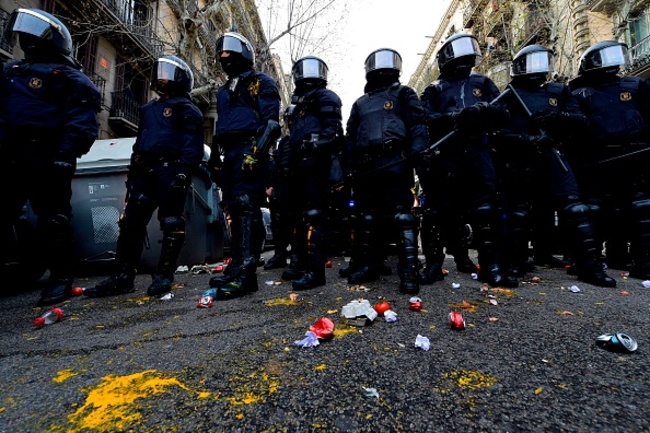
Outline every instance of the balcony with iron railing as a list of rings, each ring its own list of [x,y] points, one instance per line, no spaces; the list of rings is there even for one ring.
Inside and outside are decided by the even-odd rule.
[[[141,105],[131,95],[125,91],[111,92],[111,104],[108,121],[112,128],[121,136],[130,136],[135,135],[139,121],[139,109]]]
[[[631,75],[639,75],[643,72],[650,70],[650,36],[648,36],[635,45],[629,48],[630,63],[624,72]]]
[[[7,25],[10,17],[10,13],[4,10],[0,9],[0,49],[8,54],[13,54],[13,44],[4,36]]]
[[[147,16],[146,10],[136,9],[134,2],[119,0],[69,0],[67,3],[69,7],[73,8],[80,14],[98,27],[102,25],[113,27],[103,35],[109,39],[130,41],[144,53],[152,58],[156,58],[163,54],[165,44],[155,31],[155,27]]]
[[[103,109],[107,109],[109,108],[106,102],[105,94],[106,88],[106,81],[107,80],[95,73],[89,73],[85,71],[88,76],[92,83],[93,82],[98,89],[100,93],[100,104]]]
[[[616,0],[586,0],[586,3],[589,10],[593,12],[599,12],[604,13],[609,16],[613,14],[619,6],[621,2]]]
[[[488,2],[488,0],[470,0],[468,4],[463,12],[463,28],[472,28],[475,22],[478,15]]]

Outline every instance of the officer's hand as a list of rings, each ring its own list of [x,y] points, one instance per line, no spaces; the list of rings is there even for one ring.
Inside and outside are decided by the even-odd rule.
[[[186,175],[183,173],[178,173],[174,178],[171,183],[171,187],[175,189],[186,189],[189,187],[190,183],[190,178]]]
[[[55,174],[59,174],[63,176],[72,176],[76,168],[76,156],[72,154],[65,152],[60,152],[56,154],[53,160],[53,166]]]
[[[256,170],[259,163],[258,159],[253,155],[251,154],[245,154],[244,157],[241,168],[243,172],[247,173],[251,173],[255,171]]]
[[[470,130],[477,127],[480,117],[481,109],[476,105],[471,105],[473,106],[466,107],[462,109],[454,116],[457,127],[462,130]]]
[[[545,110],[532,114],[531,119],[536,128],[543,130],[555,129],[561,117],[561,113],[549,110]]]

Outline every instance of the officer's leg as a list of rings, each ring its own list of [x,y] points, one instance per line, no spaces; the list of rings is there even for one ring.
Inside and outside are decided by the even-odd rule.
[[[620,205],[612,206],[607,206],[602,212],[603,216],[595,221],[597,232],[603,234],[602,238],[605,244],[605,260],[608,267],[616,269],[629,270],[632,264],[632,259],[630,255],[628,242],[630,230],[637,220],[633,215],[635,205],[632,204],[631,212],[624,211]]]
[[[576,264],[576,270],[579,280],[598,286],[605,287],[615,287],[616,283],[615,280],[606,275],[601,264],[599,263],[600,251],[602,247],[598,245],[594,236],[593,227],[590,219],[590,214],[589,207],[580,201],[577,196],[573,195],[568,197],[568,204],[562,207],[560,216],[564,225],[566,231],[569,244],[570,254],[574,259]]]
[[[430,208],[426,208],[423,213],[420,234],[422,245],[422,250],[427,264],[420,274],[420,284],[428,285],[438,281],[442,281],[444,277],[442,269],[445,256],[443,249],[441,230],[441,219],[437,210]]]
[[[497,211],[494,205],[488,202],[484,202],[476,208],[473,219],[475,223],[476,229],[477,246],[480,269],[478,276],[479,280],[492,286],[515,287],[519,286],[516,278],[505,273],[500,264],[500,254],[497,237],[499,221]]]
[[[134,292],[134,281],[137,271],[137,267],[140,260],[146,235],[146,228],[155,208],[151,199],[142,193],[136,192],[128,200],[124,211],[118,223],[120,229],[116,249],[116,271],[107,279],[102,281],[95,286],[84,291],[84,295],[92,297],[100,297],[126,294]]]
[[[259,207],[254,205],[248,195],[245,194],[236,198],[235,202],[232,207],[233,231],[232,243],[233,255],[241,258],[232,272],[232,281],[217,287],[217,300],[227,300],[246,295],[258,290],[258,285],[256,271],[260,246],[255,244],[259,241],[259,226],[263,224],[261,211]]]
[[[287,266],[287,260],[289,256],[288,251],[289,242],[291,237],[291,227],[287,213],[287,206],[282,202],[286,199],[278,192],[274,192],[274,197],[272,197],[269,206],[271,217],[271,229],[273,234],[274,254],[264,265],[264,270],[283,268]]]
[[[300,279],[307,269],[307,225],[303,223],[302,213],[294,209],[289,213],[291,230],[290,245],[289,264],[287,269],[282,273],[281,278],[288,281]]]
[[[633,232],[631,251],[633,255],[633,266],[630,271],[630,277],[646,280],[650,279],[650,199],[644,195],[640,195],[631,203],[631,218],[633,222]]]
[[[39,306],[45,306],[55,304],[67,299],[71,296],[73,275],[72,268],[72,230],[69,218],[61,214],[57,214],[46,218],[43,222],[38,221],[41,226],[41,232],[44,236],[50,272],[50,275],[47,287],[42,291],[41,296],[37,304]]]
[[[530,226],[530,222],[528,210],[524,207],[517,207],[508,213],[506,223],[506,236],[507,248],[504,248],[502,261],[509,271],[511,275],[520,278],[525,274],[529,252]]]
[[[163,236],[158,266],[153,276],[153,280],[147,291],[149,296],[157,296],[171,291],[171,286],[174,279],[174,274],[178,257],[185,240],[185,220],[179,216],[168,216],[161,219],[160,226]]]
[[[468,234],[469,226],[465,223],[465,219],[461,218],[453,223],[450,228],[450,235],[446,243],[448,252],[453,256],[457,271],[464,273],[473,273],[478,272],[478,268],[472,261],[469,256],[469,243]]]
[[[412,213],[401,211],[395,217],[395,221],[399,232],[398,247],[398,275],[400,279],[400,292],[407,294],[416,294],[419,292],[418,257],[418,232],[417,234],[418,219]]]
[[[359,266],[357,270],[351,273],[348,277],[348,284],[360,284],[370,282],[379,279],[382,262],[382,251],[380,251],[381,236],[377,228],[378,224],[377,217],[370,213],[360,215],[359,226],[356,232],[356,240],[359,250]]]
[[[294,280],[292,285],[295,290],[303,290],[325,285],[325,267],[327,244],[326,246],[327,233],[326,235],[327,219],[325,212],[321,209],[310,209],[304,213],[304,222],[308,228],[307,255],[307,270],[300,279]]]

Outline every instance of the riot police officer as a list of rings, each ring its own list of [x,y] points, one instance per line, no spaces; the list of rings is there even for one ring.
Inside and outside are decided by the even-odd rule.
[[[418,155],[429,143],[423,107],[413,89],[400,83],[399,79],[402,69],[402,59],[399,53],[389,48],[381,48],[371,53],[365,60],[366,81],[365,94],[356,100],[352,107],[346,129],[345,166],[351,179],[358,221],[355,236],[357,256],[353,257],[355,267],[348,277],[348,284],[358,284],[377,280],[382,272],[386,233],[397,233],[399,290],[403,293],[410,294],[419,293],[418,219],[412,211],[414,178],[414,155]]]
[[[422,283],[429,284],[443,279],[442,266],[445,256],[444,245],[451,246],[452,241],[444,239],[445,233],[457,233],[458,221],[466,213],[474,232],[480,268],[479,280],[494,286],[516,287],[518,283],[514,277],[506,273],[501,264],[500,249],[497,241],[500,222],[497,203],[496,176],[489,147],[486,143],[488,133],[504,123],[507,118],[507,111],[495,104],[488,104],[501,94],[496,85],[486,76],[471,72],[481,54],[476,38],[470,34],[459,33],[449,37],[436,54],[441,76],[426,87],[420,98],[428,116],[428,125],[432,142],[436,142],[447,134],[453,133],[434,150],[433,154],[418,173],[426,198],[424,207],[421,233],[422,247],[426,260],[426,267],[422,272]]]
[[[562,83],[546,81],[553,65],[552,50],[539,45],[530,45],[519,51],[512,60],[510,90],[504,100],[510,114],[510,120],[496,141],[497,157],[510,170],[502,175],[508,178],[510,187],[505,190],[507,227],[511,236],[510,251],[518,252],[520,258],[526,256],[528,247],[529,217],[528,204],[534,196],[543,194],[551,198],[566,236],[567,251],[575,262],[575,267],[579,280],[601,287],[615,287],[616,281],[607,276],[598,260],[600,252],[594,237],[588,206],[581,199],[577,182],[570,165],[558,149],[558,145],[584,133],[587,122],[568,86]]]
[[[117,271],[110,277],[84,292],[89,297],[99,297],[126,294],[134,291],[134,280],[146,235],[146,228],[155,210],[158,209],[158,218],[163,235],[159,262],[147,291],[148,296],[157,296],[171,291],[177,259],[185,239],[185,221],[183,216],[187,190],[191,182],[191,176],[198,167],[203,155],[203,117],[201,112],[191,100],[190,93],[193,86],[193,74],[187,63],[176,56],[164,55],[154,62],[151,72],[151,88],[161,96],[141,107],[137,137],[133,147],[127,180],[128,199],[119,223],[120,229],[116,250]]]
[[[293,280],[292,286],[296,290],[311,289],[325,284],[325,265],[327,253],[328,212],[331,191],[330,176],[333,154],[338,152],[343,135],[342,127],[341,100],[335,92],[327,88],[328,68],[323,60],[314,56],[307,56],[297,60],[291,69],[295,87],[291,102],[296,106],[291,115],[292,128],[289,137],[289,146],[291,162],[291,181],[289,202],[301,216],[302,228],[297,228],[296,233],[302,236],[291,244],[297,246],[298,262],[302,267],[296,275],[290,275]]]
[[[10,227],[19,217],[28,200],[37,218],[37,223],[43,242],[42,250],[50,270],[49,280],[38,301],[39,306],[53,305],[71,297],[73,274],[72,268],[71,183],[76,167],[76,159],[88,152],[98,134],[97,114],[100,110],[100,95],[98,89],[80,70],[80,65],[72,56],[73,43],[69,31],[62,22],[50,14],[38,9],[18,8],[11,13],[4,35],[9,40],[17,40],[24,54],[24,59],[4,64],[4,75],[1,85],[2,105],[1,120],[3,140],[0,154],[1,192],[5,204],[0,223],[3,228]]]
[[[621,68],[628,65],[627,45],[616,41],[603,41],[590,46],[582,55],[579,62],[578,76],[570,82],[570,86],[589,122],[589,134],[571,148],[569,155],[576,168],[581,187],[588,202],[596,212],[595,222],[598,233],[605,242],[606,259],[608,266],[623,269],[629,269],[631,278],[650,279],[650,195],[647,169],[650,158],[650,141],[648,123],[650,116],[650,82],[644,78],[629,76],[622,77],[619,73]],[[631,257],[633,267],[627,268]]]
[[[261,208],[266,201],[266,189],[269,173],[269,150],[280,135],[279,117],[280,107],[280,97],[276,81],[267,74],[254,70],[255,56],[253,46],[244,36],[236,32],[227,32],[218,38],[216,48],[220,64],[229,79],[217,90],[216,99],[218,117],[209,165],[213,178],[221,188],[223,193],[222,203],[231,220],[231,249],[233,261],[227,268],[227,274],[210,278],[210,285],[217,288],[217,300],[226,300],[245,295],[258,290],[256,270],[265,234],[262,217]]]

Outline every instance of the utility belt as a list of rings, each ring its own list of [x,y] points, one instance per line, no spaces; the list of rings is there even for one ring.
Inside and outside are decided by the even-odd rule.
[[[180,156],[162,155],[152,155],[134,154],[131,159],[131,163],[133,166],[133,168],[149,171],[158,166],[168,164],[176,164],[181,162]]]
[[[227,146],[232,144],[236,145],[245,142],[251,142],[255,139],[256,131],[235,131],[222,134],[217,136],[217,141],[221,147]]]
[[[370,164],[380,159],[389,159],[393,156],[398,155],[405,149],[405,141],[396,139],[392,139],[379,143],[369,143],[357,149],[357,160],[360,165],[365,166]]]

